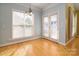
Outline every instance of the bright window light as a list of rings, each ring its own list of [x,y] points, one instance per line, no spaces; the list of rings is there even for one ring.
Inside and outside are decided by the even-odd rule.
[[[26,15],[25,17],[24,13],[15,11],[13,11],[12,14],[12,19],[13,17],[12,22],[12,38],[14,39],[19,38],[28,37],[32,36],[33,32],[33,16]]]

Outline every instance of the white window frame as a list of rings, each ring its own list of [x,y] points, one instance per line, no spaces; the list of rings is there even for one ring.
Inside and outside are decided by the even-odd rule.
[[[13,37],[13,27],[17,26],[21,26],[19,25],[13,25],[13,17],[12,20],[12,39],[16,39],[27,38],[26,36],[25,38],[25,33],[24,34],[24,37],[14,38]],[[30,37],[31,37],[35,35],[34,24],[34,14],[32,14],[33,21],[32,28],[32,36],[27,36]],[[13,8],[12,13],[13,14],[13,11],[22,13],[26,14],[24,12],[19,10],[14,10]],[[24,26],[24,32],[25,32],[25,26],[26,26],[24,22],[23,28]],[[23,20],[25,21],[24,18]],[[12,15],[12,16],[13,16],[14,15]]]

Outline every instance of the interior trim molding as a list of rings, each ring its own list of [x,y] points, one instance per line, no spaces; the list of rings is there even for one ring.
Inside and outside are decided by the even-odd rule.
[[[13,42],[2,44],[0,44],[0,48],[1,47],[13,44],[19,43],[30,40],[34,40],[42,37],[40,36],[36,36],[38,37],[30,38],[23,40]]]
[[[78,34],[75,36],[79,38],[79,34]]]
[[[69,40],[65,45],[65,46],[71,42],[74,38],[73,38]]]
[[[70,42],[76,38],[76,36],[72,37],[68,42],[66,42],[65,46],[70,43]]]
[[[50,38],[42,36],[44,37],[41,37],[51,41],[55,42],[64,46],[67,44],[60,42],[56,40],[51,40]]]

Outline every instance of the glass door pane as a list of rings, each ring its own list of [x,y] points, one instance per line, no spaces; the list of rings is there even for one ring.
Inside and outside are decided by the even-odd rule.
[[[58,39],[58,35],[57,22],[57,15],[54,15],[50,17],[50,38],[54,39]]]
[[[43,36],[48,37],[49,37],[49,22],[48,17],[44,17],[43,22]]]

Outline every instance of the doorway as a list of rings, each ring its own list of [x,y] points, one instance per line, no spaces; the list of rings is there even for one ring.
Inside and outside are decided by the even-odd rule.
[[[47,16],[43,17],[43,24],[42,22],[43,26],[43,35],[45,38],[49,38],[51,40],[58,40],[59,39],[59,35],[58,22],[58,14],[56,13],[50,16]]]

